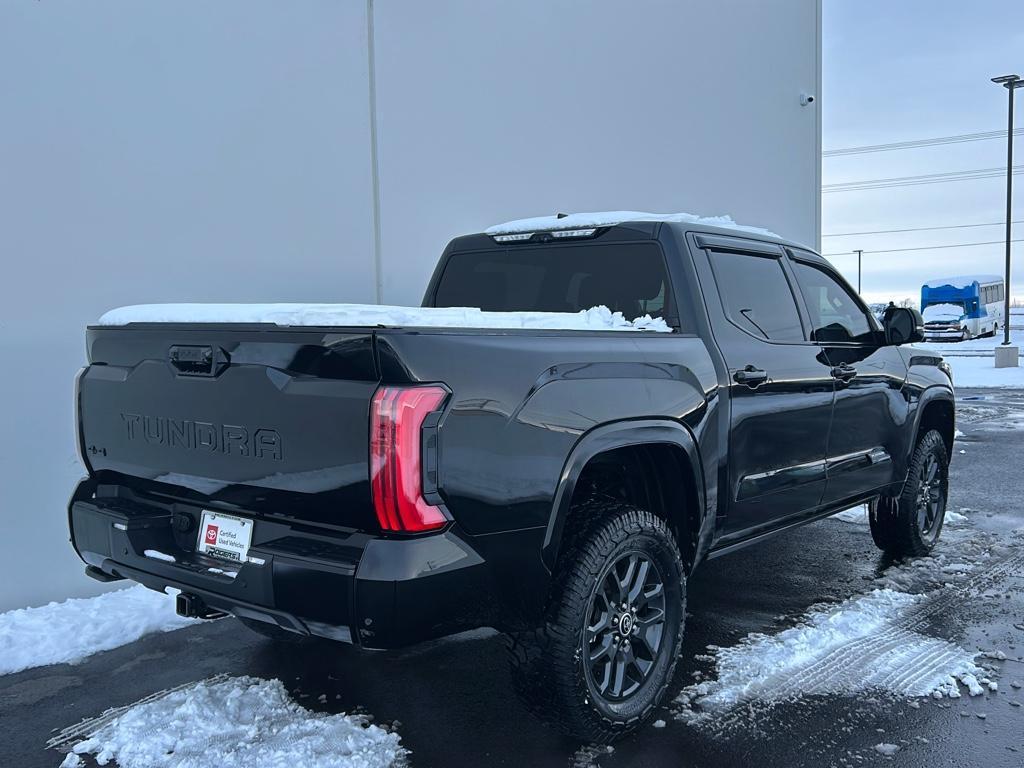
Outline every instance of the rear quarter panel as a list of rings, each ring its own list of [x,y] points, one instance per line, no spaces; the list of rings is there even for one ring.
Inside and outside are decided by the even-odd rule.
[[[552,502],[570,451],[585,434],[602,425],[623,420],[667,418],[685,425],[700,439],[704,435],[708,400],[719,386],[710,356],[701,338],[677,334],[615,332],[489,333],[478,331],[463,334],[456,332],[377,335],[383,381],[444,382],[453,392],[439,428],[439,488],[458,524],[473,536],[546,525],[552,510]]]

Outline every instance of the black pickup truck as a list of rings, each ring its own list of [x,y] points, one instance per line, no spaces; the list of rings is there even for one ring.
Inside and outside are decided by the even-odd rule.
[[[701,562],[860,503],[869,503],[872,534],[877,545],[895,556],[928,554],[943,526],[954,431],[954,397],[949,367],[933,352],[902,345],[923,335],[920,314],[891,306],[881,323],[823,258],[798,244],[733,229],[654,221],[626,221],[597,227],[458,237],[444,251],[425,294],[424,307],[479,307],[486,311],[573,312],[601,304],[630,318],[650,314],[670,332],[408,327],[285,327],[264,323],[136,323],[88,328],[88,365],[78,377],[77,397],[80,450],[88,471],[68,506],[72,543],[94,579],[130,579],[157,590],[177,589],[178,611],[201,618],[232,614],[251,628],[280,639],[328,638],[374,649],[389,649],[485,625],[507,632],[515,686],[532,709],[580,738],[607,742],[639,726],[666,695],[684,631],[686,579]]]

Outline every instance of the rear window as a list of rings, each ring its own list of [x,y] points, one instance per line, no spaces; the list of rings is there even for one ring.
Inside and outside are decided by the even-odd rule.
[[[450,256],[437,287],[434,303],[436,307],[477,307],[486,311],[519,311],[574,312],[600,305],[621,312],[629,320],[648,314],[654,317],[664,317],[670,304],[664,256],[655,242],[621,245],[562,245],[535,247],[516,247],[503,250],[455,253]]]

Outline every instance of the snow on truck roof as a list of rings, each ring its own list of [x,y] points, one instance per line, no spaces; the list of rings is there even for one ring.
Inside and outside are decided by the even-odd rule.
[[[488,235],[498,235],[557,230],[591,228],[612,226],[626,222],[670,222],[727,228],[777,238],[781,237],[766,229],[736,223],[729,215],[704,217],[684,212],[663,214],[634,211],[606,211],[534,217],[510,221],[490,227],[484,233]]]
[[[977,274],[940,278],[930,280],[924,284],[924,287],[931,288],[938,288],[948,286],[959,289],[965,288],[976,282],[982,284],[1001,282],[1003,278],[997,275],[985,274]]]

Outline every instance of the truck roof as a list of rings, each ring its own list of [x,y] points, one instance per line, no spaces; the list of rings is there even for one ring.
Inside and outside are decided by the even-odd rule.
[[[514,220],[492,226],[480,233],[493,239],[508,242],[528,239],[529,235],[539,233],[571,232],[601,228],[661,223],[677,226],[689,231],[695,230],[727,236],[740,234],[762,240],[800,247],[808,247],[782,237],[764,228],[737,223],[729,215],[709,216],[705,217],[684,212],[663,214],[634,211],[605,211],[550,215]]]

